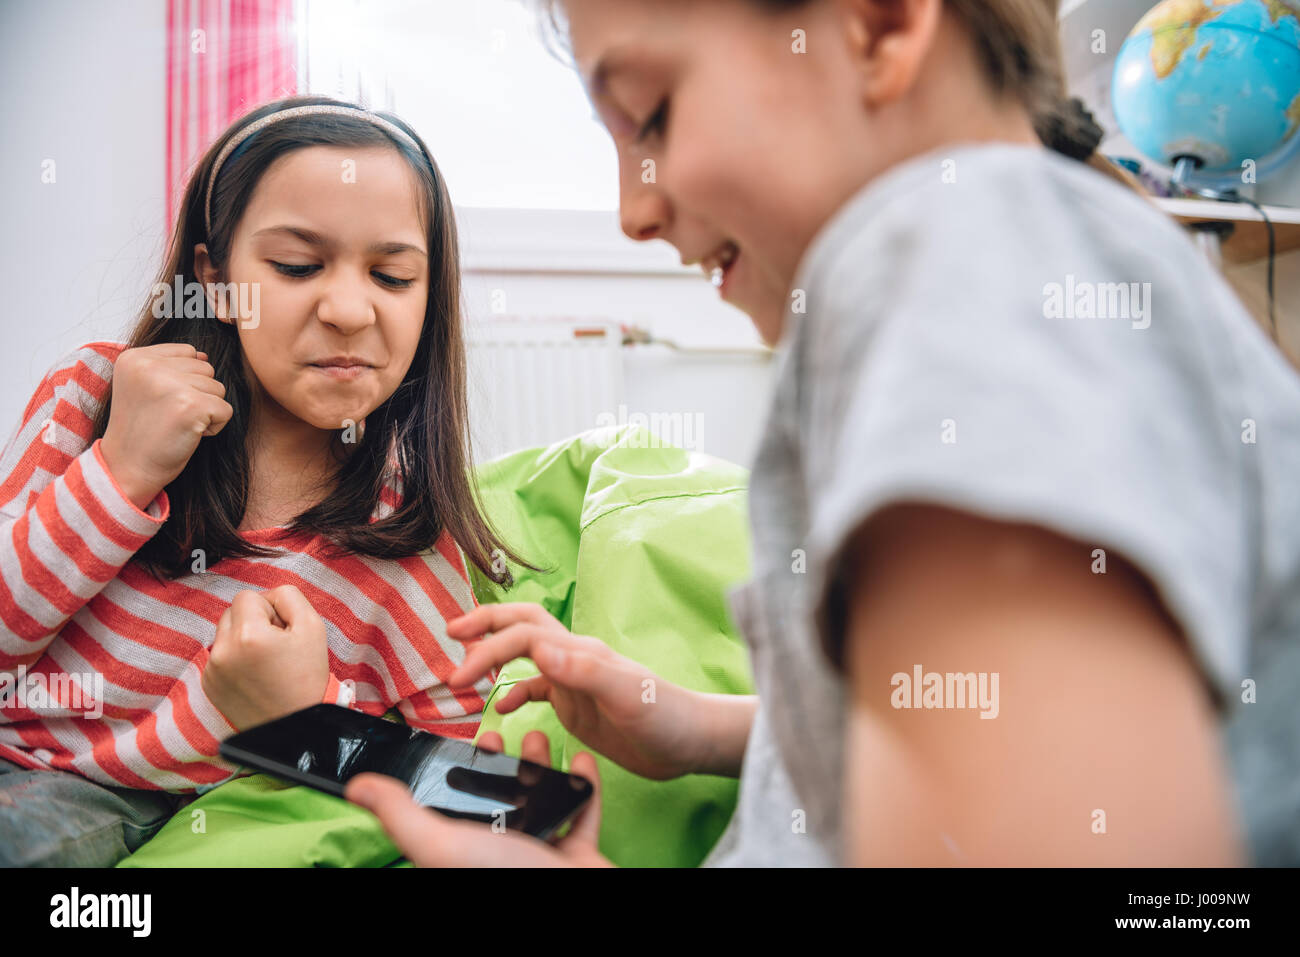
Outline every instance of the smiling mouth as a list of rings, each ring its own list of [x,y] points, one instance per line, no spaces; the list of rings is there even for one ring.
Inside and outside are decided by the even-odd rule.
[[[723,298],[727,298],[727,280],[740,254],[738,246],[732,241],[728,240],[714,252],[702,260],[700,264],[705,273],[710,279],[711,283]]]
[[[738,246],[732,241],[728,240],[715,251],[700,261],[701,268],[710,279],[714,287],[721,289],[725,282],[727,276],[740,254]]]

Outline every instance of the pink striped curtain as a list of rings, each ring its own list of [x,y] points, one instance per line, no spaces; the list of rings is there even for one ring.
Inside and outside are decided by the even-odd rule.
[[[167,224],[170,229],[185,184],[199,158],[231,121],[261,104],[299,91],[294,0],[167,0],[166,154]]]

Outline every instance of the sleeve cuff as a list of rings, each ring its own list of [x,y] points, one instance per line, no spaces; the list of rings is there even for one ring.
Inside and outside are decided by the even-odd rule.
[[[165,490],[161,490],[145,510],[141,510],[125,493],[109,469],[101,451],[102,439],[96,438],[90,447],[95,469],[85,469],[87,483],[111,509],[114,518],[133,533],[150,535],[168,519],[170,512],[169,500]]]
[[[355,689],[352,681],[345,681],[341,682],[331,673],[328,678],[325,692],[322,699],[323,703],[335,704],[344,707],[351,707],[355,701]]]

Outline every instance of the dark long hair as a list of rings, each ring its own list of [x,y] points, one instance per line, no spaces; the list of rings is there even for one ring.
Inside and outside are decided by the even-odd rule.
[[[205,242],[214,267],[224,272],[237,226],[263,173],[279,157],[308,146],[390,147],[401,153],[416,174],[422,198],[420,216],[429,244],[430,286],[423,326],[414,358],[397,390],[367,417],[351,452],[339,463],[335,493],[296,517],[284,535],[320,534],[330,549],[384,558],[407,557],[432,548],[444,531],[449,533],[473,565],[498,584],[512,584],[504,558],[533,569],[505,545],[483,514],[477,487],[471,477],[458,243],[453,208],[441,174],[420,137],[392,114],[378,114],[410,135],[418,150],[363,118],[340,114],[304,115],[279,120],[250,136],[223,164],[212,196],[211,233],[205,229],[204,198],[213,163],[227,141],[260,117],[294,106],[326,104],[354,106],[328,97],[300,96],[267,103],[236,121],[207,151],[188,182],[157,284],[199,283],[194,264],[195,245]],[[275,550],[244,540],[237,531],[248,505],[250,461],[246,445],[252,398],[235,324],[217,321],[205,296],[202,318],[186,317],[179,303],[164,307],[154,292],[129,336],[128,349],[168,342],[189,343],[207,355],[234,414],[219,434],[203,438],[182,473],[166,487],[171,517],[135,555],[155,576],[176,578],[190,571],[193,549],[202,549],[208,565],[229,557],[274,555]],[[371,522],[384,485],[390,457],[395,457],[402,488],[401,501],[390,514]],[[94,414],[92,440],[105,434],[111,407],[111,396]]]

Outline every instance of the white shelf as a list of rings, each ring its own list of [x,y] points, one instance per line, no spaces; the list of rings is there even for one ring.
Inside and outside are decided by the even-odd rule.
[[[1268,235],[1263,219],[1255,208],[1247,204],[1182,198],[1155,198],[1159,207],[1185,225],[1203,222],[1229,222],[1235,225],[1233,233],[1222,243],[1223,260],[1232,263],[1247,263],[1266,257],[1268,253]],[[1263,206],[1274,229],[1276,253],[1280,254],[1300,248],[1300,207]]]
[[[1260,213],[1251,205],[1244,203],[1178,198],[1158,198],[1157,202],[1166,212],[1180,219],[1239,221],[1262,223]],[[1264,205],[1264,209],[1269,219],[1276,225],[1300,225],[1300,208]]]

